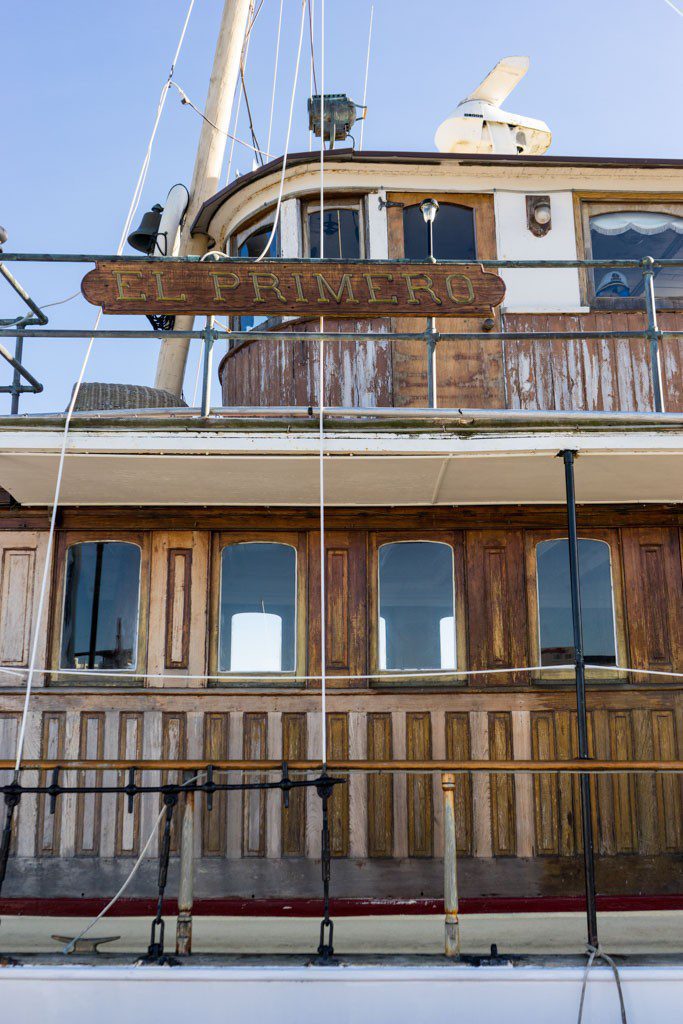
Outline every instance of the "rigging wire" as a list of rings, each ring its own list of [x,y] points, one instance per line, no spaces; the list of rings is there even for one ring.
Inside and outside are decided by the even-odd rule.
[[[314,96],[315,65],[314,64],[314,30],[315,0],[309,0],[309,26],[310,48],[309,73],[309,97]],[[308,138],[308,148],[310,153],[312,151],[313,137],[313,132],[309,125]],[[315,83],[316,87],[315,91],[317,92],[317,80]]]
[[[359,151],[362,151],[363,147],[364,130],[367,113],[367,95],[370,59],[374,12],[374,4],[371,4],[369,25],[368,40],[365,74],[362,104],[364,111],[361,127],[359,143]]]
[[[95,340],[93,335],[89,340],[78,378],[73,390],[65,421],[59,458],[39,599],[36,611],[35,629],[26,683],[25,697],[16,748],[15,775],[20,771],[26,732],[28,712],[36,663],[49,576],[56,524],[70,424]],[[152,129],[128,211],[117,249],[117,255],[121,255],[134,217],[139,204],[150,164],[151,154],[163,110],[173,79],[176,64],[180,54],[195,0],[190,0],[188,9],[168,76],[161,92]],[[103,314],[101,309],[97,315],[93,331],[97,330]]]
[[[279,60],[284,0],[280,0],[276,45],[274,64],[273,79],[267,141],[267,150],[270,150],[272,133],[277,79]]]
[[[264,153],[264,151],[246,142],[230,132],[223,129],[218,126],[205,115],[190,99],[185,92],[175,81],[169,83],[179,92],[182,104],[190,106],[197,114],[215,130],[229,138],[234,142],[241,145],[259,155],[271,156],[271,153]]]
[[[326,676],[326,604],[325,581],[326,570],[325,561],[325,490],[324,457],[325,343],[322,337],[319,343],[319,484],[320,520],[320,606],[321,640],[320,644],[321,658],[321,759],[324,771],[327,760]],[[321,26],[321,39],[320,138],[320,180],[319,239],[320,259],[324,260],[324,232],[323,227],[324,205],[324,87],[325,65],[325,0],[321,0],[320,12]],[[324,332],[324,317],[320,317],[320,331]]]
[[[254,262],[260,262],[265,258],[269,251],[279,223],[281,207],[290,141],[294,106],[298,81],[300,65],[307,4],[310,0],[302,0],[298,45],[290,103],[287,131],[286,135],[277,201],[271,231],[263,250]]]

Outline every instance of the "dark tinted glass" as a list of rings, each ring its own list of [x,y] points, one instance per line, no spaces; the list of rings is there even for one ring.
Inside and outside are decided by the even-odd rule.
[[[221,587],[220,612],[219,669],[226,672],[280,671],[290,672],[295,670],[296,581],[296,552],[291,546],[275,543],[245,543],[224,547],[221,556]]]
[[[380,668],[390,670],[436,670],[455,668],[455,643],[453,558],[451,546],[441,543],[421,541],[385,544],[379,550],[379,630]]]
[[[454,204],[441,203],[435,219],[433,228],[434,254],[436,259],[453,259],[472,260],[476,259],[474,216],[472,209]],[[424,260],[428,258],[427,228],[419,205],[404,207],[403,216],[404,240],[404,255],[406,259]]]
[[[324,257],[330,259],[335,258],[356,259],[360,258],[359,223],[359,210],[345,209],[325,208],[323,212],[323,225]],[[318,211],[309,214],[308,221],[310,245],[310,258],[319,258],[321,254],[320,239],[320,215]]]
[[[237,255],[241,258],[257,258],[262,254],[269,240],[272,229],[272,224],[261,226],[245,239],[239,247]],[[268,317],[251,314],[237,317],[237,329],[244,331],[254,328],[266,321]],[[278,231],[276,230],[271,241],[265,258],[277,258],[279,254],[279,244]]]
[[[594,216],[590,221],[592,256],[596,259],[641,259],[646,256],[663,259],[683,259],[683,218],[652,212],[616,212]],[[620,297],[644,298],[644,277],[638,268],[616,268],[612,269],[594,268],[595,296],[599,298]],[[655,268],[654,276],[655,294],[660,298],[683,298],[683,267]]]
[[[62,668],[85,669],[132,669],[136,666],[140,571],[140,549],[134,544],[118,542],[88,542],[70,546],[67,553],[63,632],[60,664]]]
[[[574,652],[568,546],[566,538],[541,542],[536,548],[540,631],[541,661],[542,665],[567,664],[573,660]],[[581,539],[579,543],[579,565],[585,656],[589,663],[616,664],[610,557],[609,545],[600,541]]]

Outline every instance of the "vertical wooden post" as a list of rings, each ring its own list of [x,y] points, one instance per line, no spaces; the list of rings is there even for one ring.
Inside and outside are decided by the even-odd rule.
[[[444,803],[443,825],[444,831],[444,900],[445,922],[445,955],[450,958],[457,958],[460,954],[460,939],[458,913],[457,858],[455,806],[455,773],[442,773],[442,784]]]
[[[194,815],[195,793],[189,788],[184,796],[184,805],[181,829],[180,848],[180,872],[178,896],[178,913],[176,929],[176,954],[181,955],[187,955],[191,954],[192,938],[193,878],[194,872]]]

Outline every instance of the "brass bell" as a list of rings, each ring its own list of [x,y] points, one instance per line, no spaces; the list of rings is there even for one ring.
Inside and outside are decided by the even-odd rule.
[[[163,208],[160,204],[155,204],[152,209],[144,214],[138,228],[129,235],[127,239],[128,244],[134,249],[147,255],[152,255],[155,247],[160,225]]]

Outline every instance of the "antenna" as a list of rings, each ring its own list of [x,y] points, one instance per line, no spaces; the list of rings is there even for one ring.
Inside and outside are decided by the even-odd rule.
[[[468,95],[439,127],[435,135],[435,144],[441,153],[476,153],[488,152],[508,154],[540,155],[549,148],[552,133],[546,123],[540,120],[506,112],[500,106],[528,71],[530,60],[525,56],[510,56],[501,59],[475,90]]]

